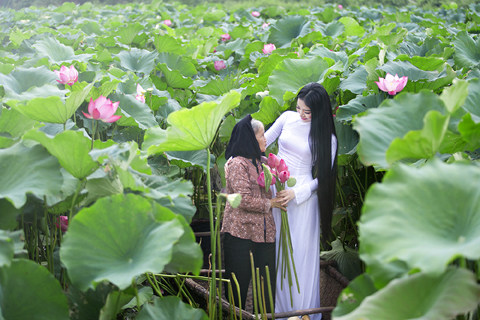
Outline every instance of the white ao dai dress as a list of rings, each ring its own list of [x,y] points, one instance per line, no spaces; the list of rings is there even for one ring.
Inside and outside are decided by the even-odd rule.
[[[295,198],[288,203],[287,210],[292,242],[294,260],[300,288],[299,294],[294,278],[293,269],[291,273],[294,282],[292,287],[293,307],[291,305],[288,278],[282,279],[280,269],[277,275],[276,283],[275,313],[320,307],[320,218],[316,190],[318,186],[317,179],[312,179],[312,169],[313,163],[309,143],[309,135],[311,122],[303,122],[297,112],[291,111],[285,111],[276,121],[265,134],[268,146],[278,138],[279,151],[277,156],[285,161],[292,177],[297,180],[296,185],[292,188],[285,186],[286,189],[295,189]],[[276,226],[276,249],[278,254],[281,219],[280,210],[274,208],[273,213]],[[337,141],[334,135],[332,135],[332,159],[334,159]],[[321,314],[313,314],[309,316],[313,320],[321,320]]]

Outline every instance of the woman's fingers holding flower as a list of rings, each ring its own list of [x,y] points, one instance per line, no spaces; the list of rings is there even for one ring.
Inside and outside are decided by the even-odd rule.
[[[293,189],[288,189],[290,190],[282,190],[277,193],[277,198],[281,201],[282,205],[286,206],[290,200],[294,199],[295,197],[295,193]]]
[[[273,199],[270,199],[271,207],[273,208],[277,208],[281,209],[285,211],[287,211],[286,205],[281,203],[281,199],[280,199],[277,197]]]

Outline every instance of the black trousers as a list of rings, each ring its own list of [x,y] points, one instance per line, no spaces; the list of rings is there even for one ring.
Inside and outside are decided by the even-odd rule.
[[[236,306],[239,306],[238,299],[238,294],[236,286],[231,273],[234,273],[240,287],[241,303],[242,309],[245,309],[248,288],[252,276],[251,269],[250,252],[252,252],[254,262],[255,274],[258,267],[260,276],[264,278],[264,290],[266,306],[267,307],[266,314],[271,312],[265,266],[269,266],[269,271],[273,300],[275,299],[276,278],[275,275],[275,243],[257,243],[250,240],[238,238],[233,236],[225,232],[223,245],[226,276],[231,280],[234,301]],[[225,288],[226,295],[228,298],[228,286],[226,283]]]

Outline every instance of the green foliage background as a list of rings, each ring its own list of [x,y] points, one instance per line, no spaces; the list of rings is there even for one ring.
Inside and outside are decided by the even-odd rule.
[[[448,7],[453,6],[466,7],[470,4],[477,2],[474,0],[459,0],[453,1],[431,0],[288,0],[258,0],[254,1],[250,0],[179,0],[171,3],[176,3],[190,5],[197,5],[203,3],[219,3],[233,10],[240,7],[252,7],[281,6],[287,8],[296,7],[319,6],[330,3],[343,5],[344,7],[351,6],[362,6],[373,7],[384,6],[403,7],[411,5],[426,9],[437,9],[441,7]],[[0,0],[0,7],[7,8],[11,8],[17,10],[22,8],[31,6],[42,7],[47,7],[51,5],[59,6],[65,2],[73,2],[80,5],[90,1],[95,5],[111,5],[131,3],[139,3],[135,0],[44,0]],[[142,3],[150,3],[157,0],[143,0]],[[171,1],[162,1],[166,3]]]

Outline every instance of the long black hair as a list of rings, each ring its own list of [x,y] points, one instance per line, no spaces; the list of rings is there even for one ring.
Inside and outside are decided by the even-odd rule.
[[[336,137],[336,133],[331,105],[330,99],[328,93],[322,85],[317,83],[309,83],[302,88],[297,95],[297,99],[301,99],[311,111],[311,126],[309,135],[310,149],[312,154],[313,168],[313,175],[318,179],[318,186],[317,193],[320,212],[320,222],[323,241],[328,241],[330,236],[332,216],[335,205],[336,184],[337,174],[337,163],[338,141],[332,166],[332,135]]]

